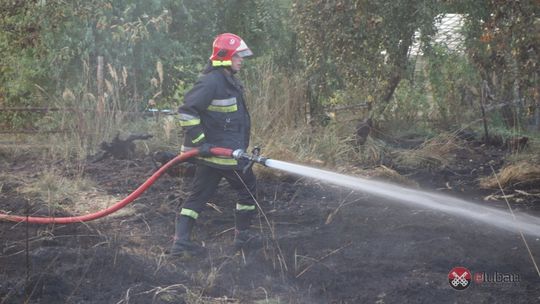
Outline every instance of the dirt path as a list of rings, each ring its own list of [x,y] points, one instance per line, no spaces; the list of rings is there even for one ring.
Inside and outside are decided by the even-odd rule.
[[[260,183],[259,202],[272,226],[273,234],[262,217],[260,224],[269,240],[264,249],[242,254],[232,252],[234,194],[226,187],[220,188],[220,195],[212,202],[217,208],[210,208],[199,218],[196,236],[210,251],[209,257],[181,261],[167,257],[163,252],[170,246],[175,212],[185,196],[181,179],[163,178],[131,206],[131,211],[124,215],[88,223],[63,226],[38,226],[0,222],[0,303],[21,303],[30,295],[30,303],[368,303],[532,303],[540,301],[540,280],[519,235],[426,209],[412,208],[360,193],[310,182],[290,180],[282,181],[267,180]],[[107,161],[87,165],[86,174],[109,194],[121,196],[144,180],[152,170],[149,160],[141,159],[134,161]],[[481,272],[519,275],[519,283],[474,284],[462,291],[453,290],[448,283],[448,271],[457,266],[466,267],[474,273]],[[3,179],[0,194],[1,208],[23,214],[27,211],[48,214],[43,204],[18,192],[17,181]],[[29,174],[45,164],[33,163],[23,164],[19,161],[4,162],[2,170],[7,173]],[[443,187],[447,180],[424,175],[415,176],[419,181],[434,188]],[[540,255],[540,239],[527,237],[531,249],[537,260]],[[466,191],[465,197],[480,200],[484,193]],[[528,208],[528,212],[538,214],[538,208]]]

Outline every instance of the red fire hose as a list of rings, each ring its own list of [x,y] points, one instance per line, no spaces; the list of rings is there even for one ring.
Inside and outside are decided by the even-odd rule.
[[[179,155],[161,167],[148,179],[134,191],[122,200],[110,207],[91,214],[71,217],[32,217],[13,215],[2,213],[0,213],[0,220],[16,222],[27,222],[37,224],[65,224],[85,222],[97,219],[108,215],[119,210],[135,200],[137,198],[145,191],[166,171],[175,164],[184,162],[190,158],[198,155],[199,151],[195,149]],[[213,155],[218,156],[232,157],[233,150],[219,147],[215,147],[210,150]]]

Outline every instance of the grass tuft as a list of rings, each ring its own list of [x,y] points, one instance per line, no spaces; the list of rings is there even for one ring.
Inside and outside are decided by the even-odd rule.
[[[443,133],[426,141],[419,147],[415,149],[397,150],[393,152],[395,162],[401,167],[413,169],[421,168],[428,169],[439,169],[449,166],[453,161],[457,150],[463,147],[459,139],[455,135],[448,133]]]
[[[480,187],[490,189],[499,189],[498,179],[503,189],[516,187],[525,188],[540,184],[540,163],[533,163],[529,161],[521,161],[519,162],[510,164],[502,168],[497,174],[497,176],[493,175],[479,179],[479,183]]]

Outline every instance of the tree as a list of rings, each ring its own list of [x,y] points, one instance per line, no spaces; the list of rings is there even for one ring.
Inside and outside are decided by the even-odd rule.
[[[315,111],[320,107],[321,99],[329,96],[336,90],[346,90],[346,98],[350,104],[366,102],[375,105],[375,114],[380,114],[390,100],[397,86],[407,70],[409,48],[412,44],[415,31],[420,30],[424,36],[429,36],[433,31],[433,21],[439,10],[435,0],[427,1],[402,0],[394,1],[340,0],[341,1],[323,0],[297,1],[293,5],[294,15],[297,21],[296,27],[302,52],[305,58],[312,96],[311,104]]]
[[[540,7],[535,0],[514,1],[490,0],[488,1],[456,1],[452,3],[454,7],[467,12],[466,35],[467,53],[478,69],[481,76],[489,85],[491,96],[499,103],[503,102],[515,104],[504,107],[502,113],[508,126],[512,127],[519,126],[516,122],[525,116],[518,113],[529,114],[540,107],[540,69],[538,64],[540,57],[540,23],[538,17],[540,13]]]

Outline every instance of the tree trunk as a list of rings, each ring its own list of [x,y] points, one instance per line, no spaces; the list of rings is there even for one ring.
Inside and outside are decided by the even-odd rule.
[[[392,62],[392,71],[389,76],[386,86],[381,89],[380,100],[383,105],[378,107],[377,116],[382,115],[389,103],[406,70],[408,59],[408,55],[409,49],[412,44],[412,40],[414,32],[404,34],[404,38],[398,48],[398,51],[394,54]]]

